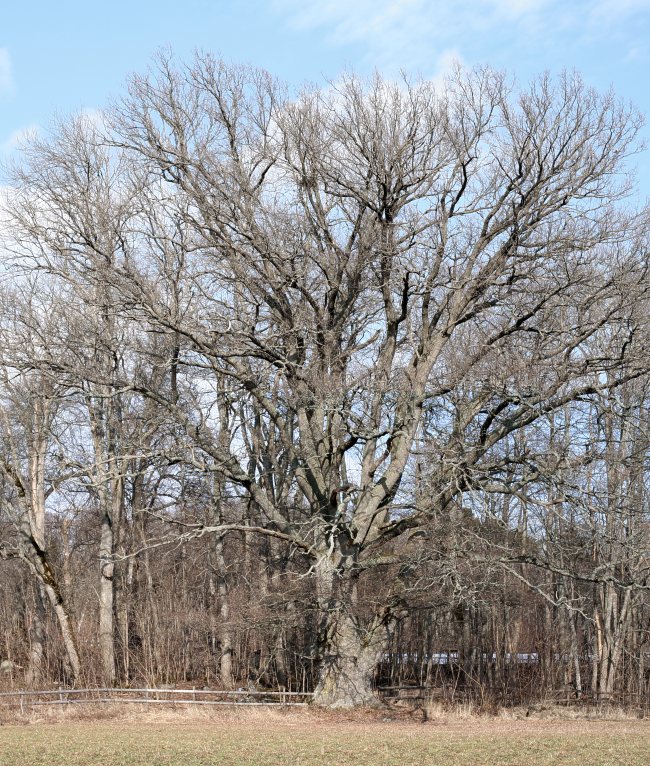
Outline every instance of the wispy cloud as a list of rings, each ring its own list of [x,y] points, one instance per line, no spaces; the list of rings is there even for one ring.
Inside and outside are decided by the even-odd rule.
[[[454,50],[457,56],[507,40],[507,45],[525,47],[532,43],[551,47],[560,35],[570,35],[572,40],[606,38],[613,26],[629,23],[633,17],[650,13],[650,0],[574,0],[570,3],[560,0],[445,0],[297,0],[274,0],[274,7],[294,28],[308,30],[321,29],[330,45],[357,45],[362,59],[382,66],[426,69],[429,75],[439,57],[444,57],[446,51]]]
[[[492,30],[506,24],[522,26],[534,23],[551,0],[468,0],[464,2],[434,2],[428,0],[274,0],[275,9],[287,17],[289,23],[297,29],[322,29],[329,44],[337,45],[357,44],[365,50],[365,58],[383,66],[413,67],[431,69],[440,57],[445,58],[448,51],[454,51],[457,58],[466,39],[479,35],[487,35]]]
[[[487,0],[479,4],[484,6],[484,11],[499,16],[514,19],[530,16],[532,14],[536,14],[549,4],[551,0]],[[466,5],[470,6],[474,3],[470,2]]]
[[[628,49],[626,57],[628,61],[635,62],[639,62],[645,60],[648,56],[648,50],[646,46],[633,46]]]
[[[39,127],[36,125],[30,125],[14,131],[0,143],[0,154],[7,155],[14,151],[15,149],[19,149],[23,143],[36,135],[39,131]]]
[[[650,12],[650,0],[596,0],[592,5],[592,10],[591,14],[593,18],[601,18],[611,20],[626,20],[632,16],[639,14]]]
[[[421,24],[429,25],[426,0],[355,0],[351,3],[340,0],[275,0],[276,9],[287,16],[290,24],[299,30],[320,28],[325,31],[326,39],[333,45],[359,44],[365,46],[372,57],[382,63],[391,57],[396,50],[403,54],[408,44],[427,35],[427,31]]]
[[[13,77],[13,71],[11,59],[9,52],[6,48],[0,48],[0,94],[11,92],[14,86]]]

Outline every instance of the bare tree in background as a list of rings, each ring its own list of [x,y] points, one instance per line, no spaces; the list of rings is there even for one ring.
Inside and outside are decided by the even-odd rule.
[[[79,677],[81,666],[73,621],[66,595],[50,554],[46,530],[46,501],[66,477],[67,469],[51,459],[56,442],[53,424],[67,392],[66,381],[57,382],[47,364],[40,368],[39,361],[44,347],[49,344],[56,345],[57,333],[53,326],[62,308],[50,292],[47,306],[42,303],[43,293],[38,295],[35,290],[3,295],[0,367],[0,414],[2,441],[0,456],[0,476],[2,487],[0,498],[0,518],[12,531],[6,539],[0,539],[3,555],[16,557],[28,567],[36,585],[35,606],[29,639],[30,647],[27,681],[32,683],[40,680],[43,669],[44,641],[44,600],[49,603],[56,617],[65,650],[68,678],[74,682]]]
[[[98,510],[100,526],[98,594],[99,598],[99,634],[103,680],[111,685],[116,679],[115,643],[116,587],[115,556],[118,551],[124,512],[125,434],[123,411],[126,403],[115,380],[124,378],[126,368],[124,330],[120,325],[111,294],[111,281],[106,276],[129,243],[124,229],[132,210],[130,190],[124,185],[125,170],[116,155],[102,146],[97,126],[84,116],[60,126],[56,141],[35,141],[24,151],[30,165],[13,169],[19,184],[13,200],[15,248],[25,266],[46,272],[72,301],[66,323],[68,353],[61,355],[56,348],[44,347],[38,362],[72,378],[80,406],[86,410],[89,436],[86,485]]]

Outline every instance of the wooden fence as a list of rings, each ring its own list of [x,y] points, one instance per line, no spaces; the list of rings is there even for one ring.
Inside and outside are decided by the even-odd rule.
[[[206,705],[289,706],[306,706],[313,695],[306,692],[230,690],[153,688],[86,688],[82,689],[66,688],[59,688],[55,690],[22,690],[7,692],[0,692],[0,706],[27,708],[39,705],[51,705],[124,703],[129,704]]]
[[[53,690],[20,690],[0,692],[0,706],[24,709],[42,705],[107,704],[236,706],[261,706],[304,707],[311,701],[314,693],[302,692],[278,691],[221,690],[198,688],[187,689],[165,688],[95,688],[60,688]],[[598,706],[620,705],[624,707],[638,707],[646,714],[650,713],[650,700],[648,696],[631,693],[621,693],[608,696],[584,692],[579,695],[563,689],[550,692],[540,702],[571,706]],[[443,688],[415,686],[380,687],[376,690],[380,699],[386,702],[400,702],[417,706],[434,700],[444,702],[465,700],[463,694],[457,691],[450,697]]]

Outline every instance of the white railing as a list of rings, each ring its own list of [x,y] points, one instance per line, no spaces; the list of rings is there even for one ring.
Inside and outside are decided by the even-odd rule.
[[[135,704],[230,705],[265,706],[273,705],[290,706],[305,706],[312,697],[313,693],[284,691],[251,691],[243,689],[231,690],[153,688],[111,688],[94,687],[81,689],[69,688],[59,688],[55,690],[20,690],[0,693],[0,705],[9,706],[31,707],[37,705],[119,703]]]

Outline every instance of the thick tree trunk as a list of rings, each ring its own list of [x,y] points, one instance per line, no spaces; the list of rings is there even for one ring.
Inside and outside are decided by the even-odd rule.
[[[110,459],[110,471],[105,473],[103,468],[97,470],[99,480],[103,485],[99,495],[102,511],[99,556],[100,569],[99,576],[99,640],[103,682],[108,685],[114,684],[116,680],[115,638],[116,634],[116,571],[115,556],[123,516],[124,490],[117,458],[111,452]]]
[[[36,685],[41,681],[43,668],[45,637],[45,616],[44,593],[41,584],[37,582],[34,585],[34,608],[29,617],[29,626],[28,631],[30,648],[29,649],[29,660],[25,675],[25,681],[28,686]]]
[[[389,647],[391,638],[401,615],[387,606],[368,622],[355,615],[356,597],[356,581],[354,571],[336,570],[329,561],[320,561],[317,570],[317,584],[321,613],[321,634],[319,640],[318,682],[314,692],[314,704],[335,708],[347,708],[359,706],[375,706],[380,703],[372,688],[376,668]]]
[[[613,584],[607,583],[604,587],[604,607],[605,617],[603,621],[603,647],[600,666],[599,693],[602,699],[610,700],[615,688],[615,683],[623,654],[623,647],[631,622],[631,589],[626,590],[622,598],[616,592]]]
[[[59,586],[46,554],[34,537],[28,531],[25,536],[29,541],[30,547],[25,550],[25,554],[22,558],[29,567],[38,582],[43,588],[57,619],[66,653],[67,669],[73,683],[79,678],[81,667],[72,622]]]
[[[71,621],[62,599],[58,590],[49,584],[45,584],[45,589],[58,621],[66,653],[69,674],[73,683],[79,678],[81,671],[81,667],[74,634]]]
[[[230,624],[230,604],[228,586],[226,574],[226,563],[223,547],[223,535],[217,535],[215,542],[215,556],[217,572],[217,591],[219,602],[219,619],[218,638],[221,650],[220,661],[220,676],[222,685],[227,689],[233,687],[233,649],[232,630]]]
[[[390,630],[388,625],[372,625],[369,630],[364,630],[355,618],[344,613],[329,616],[327,627],[327,637],[319,665],[319,680],[314,692],[314,704],[336,708],[348,708],[358,706],[376,706],[379,702],[373,690],[373,681],[376,668],[382,656],[389,646]]]
[[[574,667],[574,686],[577,696],[580,697],[582,693],[582,677],[580,663],[580,649],[578,641],[576,622],[577,616],[573,613],[568,615],[570,634],[570,642],[571,656]]]
[[[34,435],[30,457],[30,502],[28,516],[30,530],[32,539],[43,552],[46,546],[45,525],[45,465],[48,441],[46,425],[50,415],[50,410],[47,402],[37,402],[34,409],[32,423]],[[41,679],[45,645],[45,593],[42,582],[35,581],[35,608],[32,615],[29,633],[30,643],[29,663],[27,669],[25,679],[28,684],[37,684]]]
[[[21,523],[21,532],[26,545],[22,558],[29,567],[35,577],[43,611],[44,607],[43,600],[47,598],[57,618],[66,654],[67,671],[73,683],[79,678],[81,668],[74,631],[68,608],[46,551],[45,504],[45,467],[48,439],[47,435],[51,413],[49,400],[45,400],[39,403],[33,414],[33,426],[34,438],[31,446],[30,463],[30,478],[29,497]],[[41,663],[41,658],[31,657],[32,662]],[[44,621],[44,614],[36,618]]]
[[[120,682],[128,682],[130,674],[129,661],[129,637],[130,631],[129,608],[129,596],[133,579],[134,561],[131,557],[126,565],[123,573],[117,572],[114,576],[116,609],[115,607],[116,631],[118,638],[118,649],[116,653],[116,674]],[[124,552],[122,545],[119,551]]]
[[[108,396],[113,390],[105,386],[98,398],[87,396],[87,403],[93,441],[95,464],[92,469],[93,477],[97,485],[97,494],[101,516],[99,552],[99,642],[102,680],[105,685],[114,685],[116,678],[115,640],[116,634],[115,607],[116,575],[115,555],[124,506],[124,488],[122,476],[122,461],[118,453],[118,447],[121,422],[121,409],[119,400]],[[105,317],[108,328],[111,322]]]
[[[103,684],[112,685],[115,681],[114,626],[114,572],[113,549],[113,532],[111,519],[108,513],[104,513],[102,517],[99,557],[100,566],[99,601],[99,640],[101,659]]]

